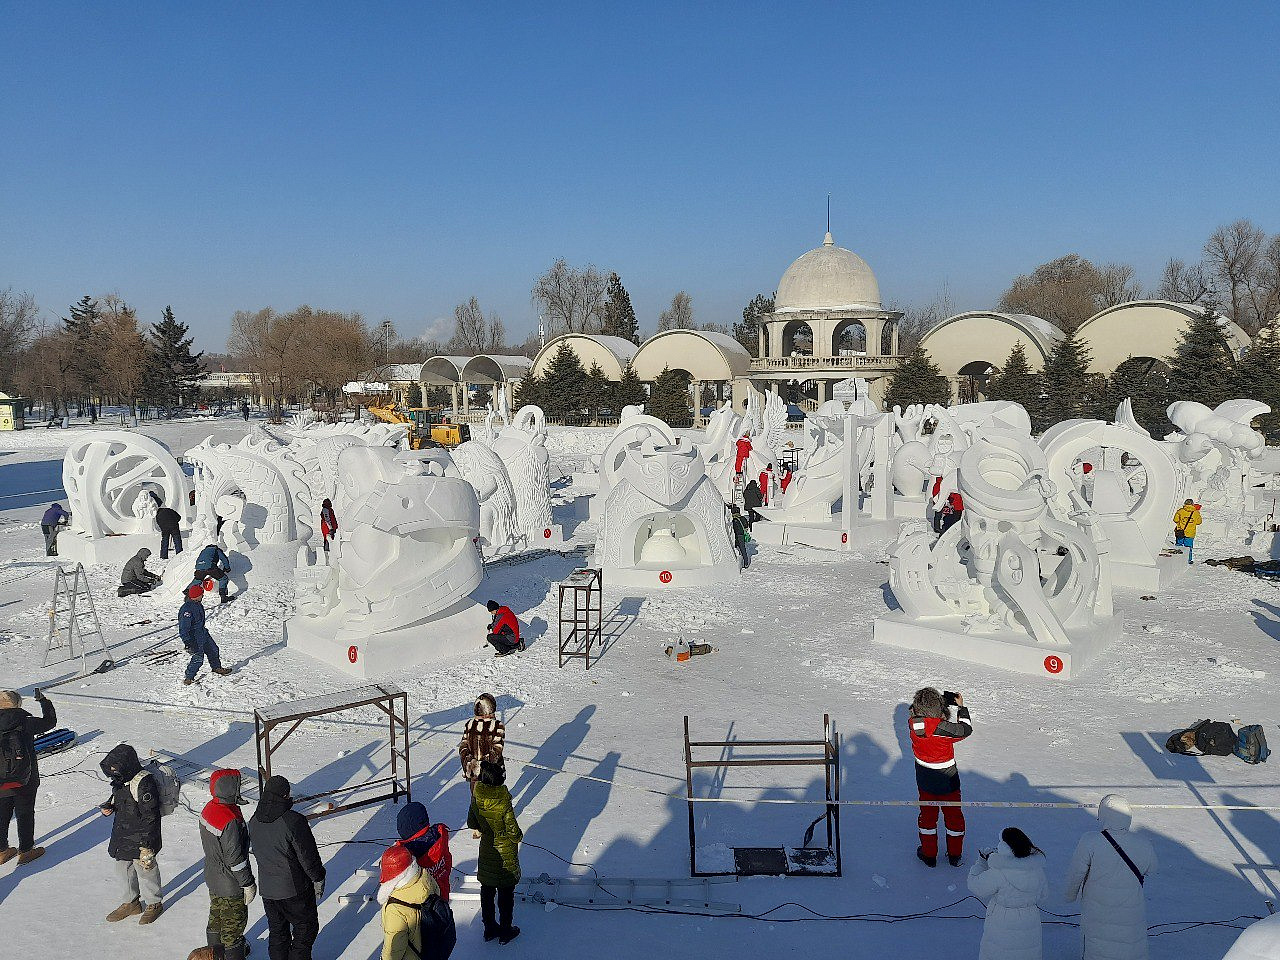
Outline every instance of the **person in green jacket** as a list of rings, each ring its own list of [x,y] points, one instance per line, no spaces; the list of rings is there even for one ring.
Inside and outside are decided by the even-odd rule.
[[[509,789],[504,785],[505,771],[500,764],[482,761],[479,779],[474,786],[467,824],[480,840],[478,858],[477,876],[481,887],[481,904],[485,942],[498,938],[499,944],[507,944],[519,935],[520,929],[512,924],[515,887],[521,876],[517,847],[524,836],[516,820]],[[499,918],[495,921],[495,899]]]

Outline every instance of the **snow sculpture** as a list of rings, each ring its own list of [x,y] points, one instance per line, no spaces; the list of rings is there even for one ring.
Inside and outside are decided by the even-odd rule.
[[[69,560],[87,563],[121,563],[143,546],[153,546],[157,535],[154,519],[158,507],[152,494],[183,515],[183,528],[190,527],[189,483],[175,459],[163,445],[142,434],[122,431],[106,431],[73,443],[64,456],[62,475],[72,519],[69,529],[59,537],[59,552]]]
[[[1147,435],[1119,422],[1127,410],[1122,403],[1113,425],[1097,420],[1067,420],[1050,427],[1039,440],[1048,465],[1048,475],[1055,485],[1055,505],[1063,515],[1073,508],[1071,493],[1075,489],[1088,499],[1110,542],[1110,556],[1114,581],[1119,585],[1153,592],[1187,569],[1180,556],[1160,557],[1170,535],[1172,517],[1184,494],[1178,472],[1166,449]],[[1087,455],[1093,464],[1088,487],[1081,483],[1077,468]],[[1136,491],[1129,479],[1140,470],[1145,478]]]
[[[1167,417],[1180,432],[1165,439],[1175,446],[1177,460],[1185,466],[1190,475],[1187,495],[1197,500],[1217,505],[1220,510],[1239,512],[1245,508],[1251,462],[1260,459],[1265,453],[1265,439],[1249,425],[1253,419],[1271,411],[1269,405],[1246,399],[1232,399],[1212,409],[1194,401],[1178,401],[1167,407]]]
[[[619,471],[626,459],[628,446],[649,439],[661,445],[673,445],[677,442],[674,432],[664,421],[644,414],[641,406],[629,405],[623,408],[620,421],[602,455],[600,466],[599,488],[589,502],[589,516],[592,521],[599,521],[607,501],[619,476]]]
[[[496,557],[508,555],[519,550],[523,536],[518,517],[516,498],[512,483],[502,459],[489,447],[478,441],[467,441],[453,449],[452,457],[461,475],[473,488],[479,503],[479,530],[486,557]]]
[[[1110,607],[1108,545],[1103,529],[1085,503],[1075,502],[1069,515],[1060,518],[1055,511],[1056,489],[1043,451],[1027,433],[992,428],[963,451],[957,472],[957,485],[965,505],[961,520],[936,540],[925,530],[904,528],[892,553],[889,583],[900,609],[875,620],[874,640],[1024,672],[1069,680],[1120,630]]]
[[[286,645],[352,674],[370,676],[468,651],[482,645],[488,612],[469,595],[483,580],[483,563],[473,540],[479,535],[480,507],[471,484],[459,477],[446,476],[439,460],[398,458],[393,449],[355,445],[339,456],[339,489],[334,507],[346,521],[340,531],[333,566],[311,566],[297,572],[298,614],[285,623]]]
[[[529,544],[549,545],[551,541],[561,541],[562,537],[557,526],[552,523],[552,512],[550,478],[550,455],[546,447],[547,430],[543,410],[535,405],[527,405],[519,409],[512,421],[500,431],[490,445],[505,466],[515,493],[519,528]]]
[[[290,543],[299,539],[308,540],[313,530],[311,519],[315,511],[303,468],[284,445],[251,434],[234,445],[213,443],[212,437],[186,452],[185,458],[196,467],[194,479],[199,517],[202,528],[216,528],[215,504],[222,496],[238,494],[246,503],[241,515],[242,534],[249,545]]]
[[[615,468],[616,480],[605,503],[595,549],[595,564],[605,570],[606,582],[624,586],[656,587],[703,585],[728,581],[741,575],[726,504],[707,475],[701,452],[686,439],[662,446],[649,436],[622,448],[622,463]]]

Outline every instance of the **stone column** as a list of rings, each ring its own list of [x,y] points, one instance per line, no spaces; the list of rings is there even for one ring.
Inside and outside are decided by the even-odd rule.
[[[763,358],[769,355],[768,348],[766,324],[761,321],[758,325],[758,345],[759,351],[758,356]]]
[[[693,425],[695,428],[702,425],[701,405],[701,391],[702,381],[692,378],[690,386],[692,397]]]
[[[829,399],[829,390],[830,386],[829,381],[820,378],[817,382],[817,399],[819,407]]]
[[[866,355],[871,356],[879,356],[883,354],[882,345],[883,331],[885,322],[883,318],[875,317],[863,319],[863,323],[866,334]]]
[[[891,339],[891,351],[894,356],[899,355],[900,346],[899,339],[899,332],[900,320],[892,320]]]
[[[508,408],[514,413],[515,409],[515,385],[513,381],[509,380],[505,380],[502,387],[506,394]]]
[[[958,405],[960,398],[961,377],[952,377],[948,379],[951,390],[951,405]]]
[[[465,418],[469,413],[469,394],[468,385],[465,381],[461,381],[459,384],[461,390],[462,400],[462,413]]]

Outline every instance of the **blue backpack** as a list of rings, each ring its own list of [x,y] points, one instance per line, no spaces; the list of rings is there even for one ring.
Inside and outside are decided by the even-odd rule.
[[[1237,744],[1233,752],[1239,758],[1247,763],[1256,764],[1265,762],[1271,753],[1267,745],[1263,726],[1254,724],[1241,727],[1238,733]]]

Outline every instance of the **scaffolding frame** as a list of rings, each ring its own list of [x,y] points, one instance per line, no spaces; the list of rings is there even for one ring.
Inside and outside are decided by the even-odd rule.
[[[839,738],[832,725],[828,714],[823,714],[823,740],[751,740],[695,741],[691,739],[689,717],[685,715],[683,727],[687,799],[690,873],[692,877],[766,875],[841,877],[842,871],[840,820],[840,769]],[[834,859],[834,871],[797,868],[763,871],[736,869],[732,871],[700,871],[697,866],[697,851],[695,805],[701,799],[694,795],[693,770],[705,768],[762,767],[820,766],[824,769],[825,805],[822,818],[825,822],[827,848],[818,848],[815,853],[825,853]],[[801,756],[725,758],[725,753],[736,749],[765,749],[790,751]],[[735,848],[735,862],[740,863],[737,853],[776,853],[785,862],[792,862],[785,848],[755,848]],[[695,759],[695,751],[711,748],[721,751],[721,759]]]
[[[580,568],[560,583],[558,600],[559,636],[558,656],[560,669],[571,659],[584,659],[586,671],[591,668],[591,650],[593,642],[598,646],[597,660],[603,644],[603,571],[599,568]],[[572,600],[571,616],[566,617],[566,597]]]
[[[397,805],[401,796],[407,801],[411,800],[411,776],[409,752],[409,727],[407,694],[393,683],[370,685],[326,695],[281,703],[254,710],[255,736],[259,792],[272,773],[272,761],[274,754],[304,721],[328,715],[373,706],[387,716],[391,756],[390,775],[357,784],[335,788],[295,798],[300,803],[390,785],[390,791],[342,804],[329,803],[326,808],[305,815],[309,820],[387,800]],[[272,734],[275,729],[286,724],[290,726],[272,743]]]
[[[69,578],[66,568],[59,566],[56,571],[53,600],[49,613],[50,622],[43,667],[80,657],[83,674],[90,672],[86,661],[90,651],[89,640],[96,636],[95,650],[99,650],[105,658],[102,666],[114,667],[115,663],[107,647],[82,563],[77,563]],[[67,650],[66,655],[57,660],[50,660],[55,651]],[[91,624],[90,629],[83,629],[82,622]]]

